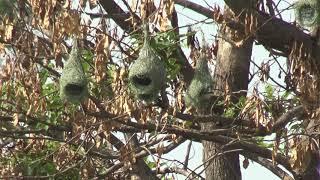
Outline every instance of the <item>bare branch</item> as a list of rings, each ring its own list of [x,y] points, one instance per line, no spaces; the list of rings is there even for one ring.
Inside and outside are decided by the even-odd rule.
[[[258,29],[249,36],[253,37],[266,47],[272,48],[282,52],[288,57],[295,42],[303,44],[305,49],[309,50],[311,55],[316,59],[320,59],[320,51],[318,51],[319,47],[314,41],[311,36],[305,33],[293,24],[291,24],[275,17],[260,11],[254,10],[251,6],[250,1],[246,0],[233,1],[229,0],[225,0],[226,4],[237,14],[235,15],[240,15],[244,10],[248,10],[252,12],[257,19],[257,25]],[[213,18],[212,15],[214,12],[206,8],[195,4],[187,0],[176,0],[175,3],[176,3],[193,10],[200,14],[204,15],[210,18]],[[240,18],[237,24],[244,26],[245,22],[244,18]],[[278,33],[273,33],[276,31]]]
[[[176,167],[178,166],[175,166],[171,167],[167,167],[161,168],[157,171],[159,175],[160,174],[166,174],[171,173],[180,174],[188,178],[185,179],[187,180],[191,180],[201,178],[199,179],[204,180],[204,178],[194,172],[188,171],[187,169]]]
[[[130,22],[131,17],[130,13],[125,13],[120,7],[114,0],[103,0],[105,1],[100,1],[100,3],[104,9],[105,9],[108,14],[122,29],[129,32],[133,31],[133,26]],[[137,19],[140,21],[138,17],[136,16],[135,16],[131,18],[133,18]],[[118,14],[121,14],[121,16],[118,16]]]
[[[270,15],[273,16],[275,16],[275,11],[273,5],[273,1],[271,0],[266,0],[266,6],[268,7]]]
[[[163,148],[163,154],[165,154],[171,151],[177,147],[185,141],[185,139],[183,138],[179,138],[174,142],[173,142],[167,146]],[[122,167],[123,167],[124,163],[123,161],[122,161],[107,169],[107,170],[104,174],[100,174],[99,177],[102,178],[106,177],[112,173],[113,173]],[[156,153],[157,151],[157,149],[155,148],[153,148],[148,151],[146,150],[142,150],[139,152],[135,154],[135,158],[142,158],[149,155],[151,151],[151,153]]]
[[[260,157],[256,154],[246,153],[242,153],[244,156],[258,163],[266,168],[272,172],[280,178],[286,180],[294,180],[291,176],[279,167],[277,165],[273,165],[272,161],[268,160],[268,159]]]
[[[173,128],[167,128],[163,127],[167,132],[172,133],[183,136],[185,138],[193,139],[194,140],[203,140],[220,143],[221,144],[227,144],[231,142],[235,142],[228,146],[228,149],[242,149],[245,151],[247,151],[258,154],[260,156],[265,158],[272,159],[272,151],[266,148],[264,148],[252,143],[240,140],[236,140],[236,139],[225,136],[219,135],[221,132],[217,131],[212,131],[218,134],[215,135],[211,134],[206,133],[208,132],[203,133],[195,130],[189,130]],[[126,122],[116,121],[139,129],[143,129],[151,131],[155,131],[157,127],[155,125],[151,124],[140,124],[132,122]],[[288,170],[292,172],[291,166],[287,158],[280,154],[276,154],[275,157],[276,162],[277,162],[282,165]],[[224,133],[226,132],[221,131]]]
[[[130,170],[130,174],[131,173],[133,177],[131,178],[144,179],[158,179],[156,176],[156,175],[148,166],[144,161],[142,158],[137,158],[135,163],[133,163],[131,164],[132,168],[132,170]],[[139,144],[138,140],[137,135],[136,133],[126,133],[125,136],[127,143],[126,147],[127,146],[128,146],[132,149],[137,149],[140,147]]]
[[[271,129],[272,132],[275,132],[280,129],[286,126],[288,122],[292,121],[293,118],[298,118],[302,115],[303,115],[305,111],[304,112],[304,107],[302,105],[298,105],[300,106],[295,107],[288,111],[278,118],[276,122],[274,124]]]
[[[187,169],[189,160],[190,153],[192,145],[192,141],[190,141],[188,145],[186,154],[184,162],[184,167],[182,168]]]

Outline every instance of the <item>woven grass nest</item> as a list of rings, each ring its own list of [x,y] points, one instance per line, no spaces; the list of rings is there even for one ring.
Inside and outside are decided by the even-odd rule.
[[[15,9],[16,0],[0,0],[0,12],[1,16],[7,16],[5,15],[12,17],[15,10],[14,7]]]
[[[295,12],[295,16],[299,24],[304,27],[312,27],[317,25],[320,21],[319,12],[320,14],[320,4],[319,0],[299,0],[301,1],[297,1],[294,6]]]
[[[130,90],[134,95],[137,99],[142,100],[149,103],[155,100],[158,96],[160,90],[165,86],[166,78],[166,70],[164,62],[160,58],[155,51],[150,45],[148,36],[148,32],[145,32],[145,37],[144,44],[140,51],[139,56],[131,66],[129,70],[128,81],[129,79],[129,86]]]
[[[210,104],[209,98],[213,87],[213,81],[208,68],[207,61],[204,55],[202,55],[199,59],[195,68],[195,73],[193,78],[188,88],[186,93],[185,100],[187,106],[192,106],[198,109],[207,108]]]
[[[61,77],[60,78],[60,96],[62,100],[73,103],[78,103],[85,99],[88,93],[87,82],[87,80],[82,66],[80,60],[80,56],[78,51],[77,40],[74,40],[74,44],[72,48],[72,50],[68,59],[64,66]]]

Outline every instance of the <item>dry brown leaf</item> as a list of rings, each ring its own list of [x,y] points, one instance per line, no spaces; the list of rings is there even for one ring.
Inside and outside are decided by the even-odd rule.
[[[16,126],[18,125],[19,121],[19,114],[18,113],[14,113],[13,116],[13,125]]]
[[[104,52],[104,50],[109,47],[109,39],[107,35],[102,34],[101,36],[102,36],[98,41],[95,48],[95,52],[99,54],[105,53]]]
[[[244,114],[248,112],[254,107],[255,107],[255,102],[251,100],[254,98],[250,97],[246,102],[245,106],[243,107],[240,113],[240,114]]]
[[[65,1],[65,4],[63,5],[63,9],[70,9],[71,5],[71,1],[69,0]]]
[[[63,28],[64,32],[68,34],[69,35],[75,34],[78,35],[80,34],[79,30],[80,24],[80,17],[78,13],[73,11],[69,12],[65,12],[64,11],[62,20],[63,24]]]
[[[80,0],[79,3],[79,5],[83,8],[87,7],[86,6],[86,4],[88,0]]]
[[[235,46],[239,48],[239,47],[243,46],[243,45],[245,41],[243,38],[242,40],[235,42],[234,43]]]
[[[13,31],[14,26],[9,22],[7,20],[6,24],[7,24],[5,28],[4,38],[6,41],[10,41],[12,39]]]
[[[96,82],[100,83],[99,82],[106,76],[106,65],[105,58],[104,54],[98,54],[95,60],[95,78]]]
[[[161,143],[159,143],[156,149],[157,154],[160,156],[162,156],[162,155],[164,152],[164,145],[161,141]]]
[[[152,13],[156,11],[156,8],[154,4],[153,0],[141,0],[140,9],[140,15],[142,19],[145,19],[149,17]]]
[[[249,165],[249,161],[248,158],[245,158],[243,161],[243,168],[246,169],[247,169]]]
[[[31,115],[33,108],[32,104],[30,104],[28,109],[26,115]]]
[[[97,0],[89,0],[89,4],[90,8],[91,9],[95,8],[98,4]]]

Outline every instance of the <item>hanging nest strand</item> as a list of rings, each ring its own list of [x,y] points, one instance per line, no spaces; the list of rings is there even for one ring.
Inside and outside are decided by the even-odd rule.
[[[155,51],[150,45],[150,40],[148,34],[149,29],[146,24],[144,32],[145,38],[143,46],[140,51],[139,56],[129,69],[129,73],[128,77],[129,81],[129,86],[130,90],[134,95],[138,99],[149,103],[155,100],[158,96],[160,90],[165,86],[166,76],[166,70],[164,62],[160,58]]]
[[[195,73],[193,78],[186,92],[185,101],[187,106],[192,106],[198,109],[200,109],[207,108],[210,104],[210,99],[213,87],[213,81],[209,71],[208,64],[207,65],[208,62],[206,58],[205,52],[202,52],[199,59],[198,60],[195,69]]]
[[[320,11],[320,2],[317,0],[300,0],[296,2],[294,6],[295,12],[295,16],[299,24],[304,27],[313,27],[317,25],[319,23],[320,19],[319,15]]]
[[[60,79],[60,96],[62,100],[73,103],[78,103],[85,99],[88,93],[87,82],[87,80],[82,66],[80,61],[80,57],[78,49],[77,41],[75,38],[74,42],[69,58],[65,64]]]

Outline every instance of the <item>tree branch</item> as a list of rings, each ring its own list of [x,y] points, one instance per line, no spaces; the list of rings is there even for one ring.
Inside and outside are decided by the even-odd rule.
[[[130,172],[132,175],[132,177],[130,178],[137,179],[158,179],[156,175],[148,166],[144,161],[142,158],[136,158],[136,162],[131,164],[132,168],[131,168]],[[131,150],[134,150],[139,148],[140,147],[138,139],[136,133],[125,133],[125,138],[127,142],[127,146],[129,146]]]
[[[198,131],[181,129],[182,130],[175,128],[176,129],[164,128],[168,133],[171,133],[183,136],[185,138],[201,141],[200,140],[210,141],[222,144],[227,144],[231,142],[235,142],[229,145],[228,144],[228,149],[243,149],[244,151],[248,151],[252,153],[255,153],[262,157],[269,159],[272,159],[272,151],[266,148],[264,148],[252,143],[236,139],[221,135],[221,132],[215,132],[218,134],[208,134],[207,132],[203,133],[202,133]],[[154,125],[146,124],[140,124],[133,122],[125,122],[117,121],[117,122],[140,129],[144,129],[152,132],[156,130],[158,128]],[[286,157],[278,153],[275,157],[276,162],[277,162],[282,165],[288,170],[293,173],[291,167],[290,163]]]
[[[161,168],[156,172],[159,174],[166,174],[171,173],[180,174],[186,177],[187,177],[186,180],[197,179],[197,177],[201,179],[202,180],[204,180],[204,178],[194,172],[188,171],[187,169],[176,167],[178,166],[175,166],[171,167],[167,167]]]
[[[115,0],[106,0],[104,1],[100,1],[100,2],[102,6],[111,17],[113,13],[114,14],[125,14],[127,15],[119,16],[115,16],[113,19],[122,29],[128,32],[132,32],[134,29],[133,25],[128,20],[131,18],[137,19],[136,20],[141,23],[141,19],[137,16],[131,17],[129,13],[125,13],[114,1]],[[181,67],[181,72],[183,76],[186,83],[188,84],[190,83],[193,76],[194,71],[187,59],[180,46],[177,49],[178,58],[177,56],[178,61],[176,62],[180,63]]]
[[[177,147],[185,141],[185,139],[180,137],[178,139],[167,146],[163,148],[163,154],[165,154],[171,151]],[[113,173],[119,169],[124,165],[124,162],[122,161],[107,169],[105,173],[99,175],[99,178],[104,178]],[[151,154],[149,153],[155,153],[157,152],[157,148],[153,148],[148,151],[146,150],[142,150],[139,152],[135,154],[135,158],[142,158],[147,156]]]
[[[266,168],[272,172],[280,178],[284,180],[294,180],[291,176],[279,167],[277,165],[273,165],[273,164],[270,160],[260,157],[256,154],[246,153],[242,153],[244,156],[258,163]]]
[[[183,167],[185,169],[187,169],[188,165],[189,159],[190,154],[192,145],[192,141],[190,141],[188,145],[186,153],[184,162]]]
[[[303,45],[305,50],[309,50],[310,53],[315,59],[320,60],[320,51],[317,50],[320,48],[315,42],[310,35],[307,34],[293,24],[291,24],[275,17],[260,11],[254,10],[251,6],[250,1],[246,0],[239,0],[235,1],[231,0],[224,0],[231,10],[236,13],[236,16],[241,15],[245,10],[249,10],[253,15],[256,19],[257,23],[257,28],[256,32],[253,32],[249,35],[253,37],[257,40],[263,45],[267,47],[275,49],[282,52],[288,57],[295,42]],[[187,0],[177,0],[174,2],[195,11],[198,13],[210,18],[213,18],[214,11],[212,11],[204,7],[195,4]],[[239,18],[238,24],[241,24],[244,29],[245,22],[245,18]]]
[[[130,20],[132,18],[134,18],[140,22],[140,20],[137,16],[133,17],[131,17],[130,13],[128,13],[124,12],[118,4],[113,0],[102,0],[104,1],[100,1],[100,3],[105,10],[111,18],[112,19],[114,20],[116,24],[118,24],[121,28],[122,29],[128,32],[132,32],[134,30]],[[121,14],[121,16],[118,15]]]
[[[288,111],[279,117],[272,127],[271,130],[271,132],[275,132],[284,127],[290,122],[293,118],[302,116],[303,115],[305,111],[304,112],[304,107],[301,105],[298,106],[293,108]]]

